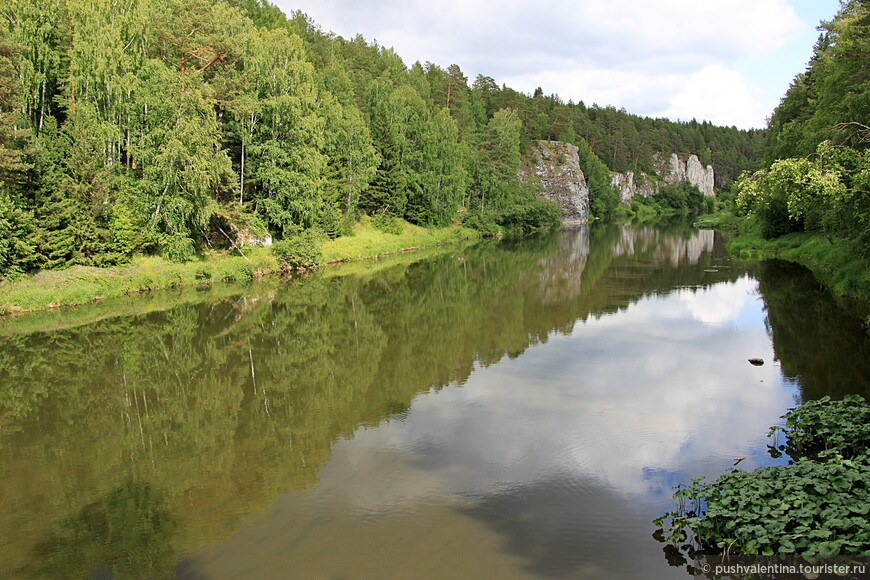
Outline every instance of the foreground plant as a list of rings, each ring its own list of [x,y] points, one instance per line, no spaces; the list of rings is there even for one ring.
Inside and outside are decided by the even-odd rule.
[[[866,459],[850,460],[838,457],[823,463],[803,458],[791,465],[762,468],[750,473],[735,469],[710,484],[698,479],[690,485],[679,485],[674,496],[680,503],[678,509],[666,514],[653,522],[661,528],[658,538],[676,545],[691,542],[681,547],[690,555],[723,553],[765,555],[784,554],[819,555],[870,554],[870,464]]]
[[[710,483],[695,477],[690,485],[679,484],[674,495],[679,507],[654,521],[659,528],[654,535],[658,540],[669,544],[670,553],[679,563],[683,553],[691,557],[701,554],[731,554],[764,555],[796,554],[803,556],[870,555],[870,418],[870,406],[860,396],[848,396],[840,401],[831,401],[829,397],[806,403],[784,414],[785,426],[771,428],[771,436],[785,435],[786,444],[769,447],[774,456],[787,452],[793,459],[790,465],[760,468],[751,473],[734,469]]]
[[[774,445],[769,447],[770,453],[775,457],[779,457],[784,452],[794,459],[805,457],[816,459],[838,455],[847,458],[855,458],[867,453],[870,448],[870,406],[860,395],[847,395],[842,400],[832,401],[828,395],[816,401],[808,401],[784,414],[785,425],[772,427],[769,434],[774,440]],[[786,443],[782,445],[776,445],[780,433],[784,434]]]

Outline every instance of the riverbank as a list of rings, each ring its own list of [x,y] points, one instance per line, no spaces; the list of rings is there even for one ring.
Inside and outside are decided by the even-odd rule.
[[[216,283],[247,281],[283,274],[285,267],[269,248],[244,248],[244,256],[217,252],[205,253],[190,261],[177,263],[154,256],[136,256],[128,265],[110,268],[76,266],[63,270],[43,271],[16,281],[0,283],[0,315],[22,313],[79,305],[156,290],[209,285]],[[479,232],[458,226],[428,229],[402,222],[401,233],[385,233],[367,221],[357,225],[352,234],[324,242],[320,249],[320,263],[327,264],[376,259],[389,255],[433,246],[473,242],[480,239]]]
[[[735,216],[729,212],[721,212],[703,217],[695,222],[695,226],[719,229],[728,232],[731,236],[727,248],[734,257],[749,259],[777,258],[799,263],[812,271],[821,284],[825,285],[835,296],[859,303],[862,317],[870,324],[870,261],[860,255],[860,250],[854,241],[837,238],[828,238],[820,232],[798,232],[771,239],[763,239],[758,225],[754,220]]]

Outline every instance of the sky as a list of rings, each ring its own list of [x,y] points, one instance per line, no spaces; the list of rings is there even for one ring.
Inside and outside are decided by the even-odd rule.
[[[562,100],[622,108],[633,114],[687,121],[693,119],[742,128],[762,128],[796,74],[804,71],[819,33],[816,28],[821,20],[830,20],[839,9],[839,0],[536,0],[466,0],[459,2],[440,0],[273,0],[286,14],[300,9],[324,29],[349,39],[360,33],[368,40],[393,48],[406,64],[431,62],[443,67],[457,63],[471,83],[479,73],[529,95],[539,86],[547,94],[558,94]]]

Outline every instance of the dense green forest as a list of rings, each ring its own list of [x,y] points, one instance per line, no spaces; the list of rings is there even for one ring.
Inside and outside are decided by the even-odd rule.
[[[870,5],[863,0],[845,2],[832,21],[822,23],[820,36],[806,71],[797,76],[770,119],[769,128],[770,145],[766,153],[767,169],[743,177],[738,183],[738,209],[753,215],[763,237],[769,239],[796,232],[818,233],[831,242],[839,242],[847,251],[864,258],[864,270],[870,257],[870,66]]]
[[[302,13],[287,16],[264,0],[93,0],[9,0],[3,3],[0,51],[0,280],[28,272],[78,264],[104,266],[126,263],[135,252],[158,254],[182,261],[209,247],[226,247],[239,232],[255,237],[287,238],[309,229],[333,237],[348,233],[362,211],[379,220],[400,218],[428,227],[458,222],[481,230],[534,228],[555,221],[557,209],[517,181],[517,169],[525,146],[535,139],[559,139],[577,143],[590,184],[593,211],[599,218],[612,214],[618,199],[610,184],[609,171],[650,170],[655,152],[695,154],[715,166],[721,185],[737,177],[741,170],[760,168],[766,131],[742,131],[694,121],[684,123],[638,117],[617,109],[563,101],[539,89],[527,96],[480,75],[471,83],[456,64],[444,68],[429,62],[408,67],[394,51],[358,36],[350,40],[326,33]]]

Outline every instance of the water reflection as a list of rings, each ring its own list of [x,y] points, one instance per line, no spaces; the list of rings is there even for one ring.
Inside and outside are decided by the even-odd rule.
[[[144,482],[128,482],[86,506],[56,526],[47,541],[36,549],[38,556],[33,562],[34,575],[52,578],[86,578],[92,576],[95,562],[105,574],[122,576],[135,569],[138,576],[156,578],[165,577],[173,572],[177,555],[172,542],[177,523],[165,504],[165,500],[153,491],[150,485]]]
[[[745,363],[746,350],[771,355],[763,327],[748,328],[749,340],[734,340],[735,329],[740,332],[739,316],[717,329],[693,324],[694,316],[679,295],[640,301],[622,314],[590,321],[525,352],[523,356],[476,370],[464,384],[417,397],[405,417],[375,429],[362,429],[334,446],[332,458],[321,473],[320,486],[305,496],[283,500],[271,521],[260,525],[221,547],[221,554],[199,562],[211,575],[242,559],[252,548],[254,534],[272,548],[340,536],[348,521],[314,530],[280,532],[278,522],[311,511],[358,514],[358,518],[404,519],[404,534],[432,526],[426,508],[436,501],[473,521],[458,518],[444,527],[463,529],[466,536],[496,534],[498,549],[466,556],[469,560],[482,557],[499,567],[509,555],[520,565],[506,577],[577,574],[597,578],[669,575],[657,546],[648,545],[646,528],[657,507],[668,504],[672,485],[699,472],[714,473],[729,467],[736,456],[750,455],[749,464],[768,461],[760,446],[768,427],[791,401],[792,393],[778,384],[776,367],[757,368]],[[359,549],[377,552],[379,543],[393,540],[400,533],[381,522],[370,543],[360,542]],[[471,565],[454,553],[426,560],[432,570]],[[745,278],[733,284],[746,290],[743,307],[759,309],[752,281]],[[350,573],[344,562],[320,562],[332,574]],[[418,559],[429,548],[423,540],[412,548]],[[260,527],[271,529],[266,541]]]
[[[268,288],[158,311],[45,332],[6,330],[0,344],[0,493],[6,511],[0,518],[0,576],[41,577],[62,569],[125,576],[162,576],[175,565],[175,575],[192,578],[269,577],[292,570],[299,576],[432,577],[475,574],[514,577],[566,574],[624,577],[649,569],[669,576],[647,524],[669,503],[670,486],[691,474],[719,474],[737,456],[750,456],[745,465],[766,461],[760,439],[798,394],[774,363],[753,368],[746,358],[775,359],[758,281],[727,259],[718,236],[678,226],[661,229],[611,226],[473,248],[364,275],[319,275],[278,289]],[[117,534],[119,520],[129,522],[129,534]]]
[[[803,385],[802,392],[805,399],[817,399],[827,394],[840,399],[844,394],[862,394],[867,398],[870,392],[870,336],[853,314],[839,307],[808,271],[792,263],[770,259],[757,265],[757,274],[768,313],[767,322],[774,344],[775,353],[787,378]]]
[[[652,250],[652,255],[659,261],[668,260],[672,266],[677,266],[683,262],[693,265],[697,264],[704,254],[713,250],[717,234],[712,230],[696,230],[684,235],[676,236],[664,229],[649,225],[638,227],[628,224],[623,224],[620,228],[620,237],[612,246],[612,252],[614,256],[631,256]]]

